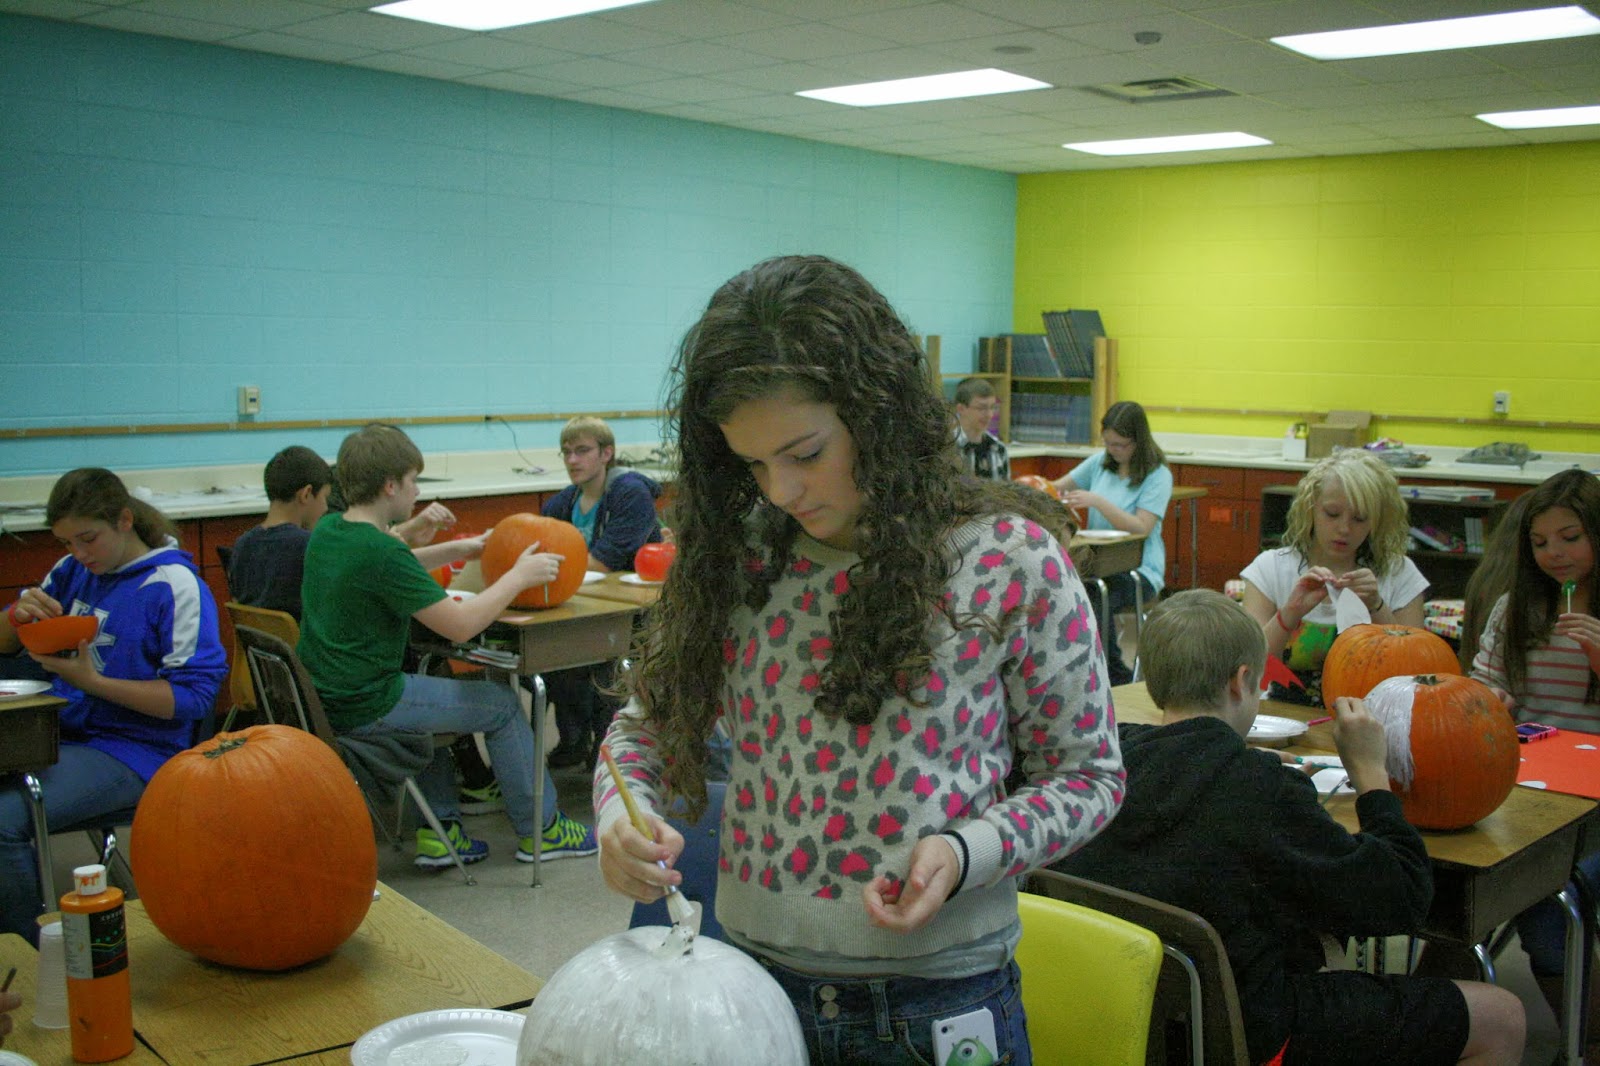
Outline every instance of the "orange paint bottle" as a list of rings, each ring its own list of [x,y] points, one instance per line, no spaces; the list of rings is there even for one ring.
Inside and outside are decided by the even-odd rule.
[[[60,903],[66,958],[68,1009],[73,1060],[84,1063],[108,1062],[131,1054],[134,1045],[126,929],[122,890],[107,884],[105,866],[97,864],[74,869],[75,891],[62,896]]]

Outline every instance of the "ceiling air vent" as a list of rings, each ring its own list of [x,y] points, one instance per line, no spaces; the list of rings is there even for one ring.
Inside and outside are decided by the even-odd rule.
[[[1204,98],[1237,95],[1232,91],[1190,78],[1175,76],[1120,83],[1086,86],[1080,87],[1086,91],[1131,103],[1138,103],[1179,100],[1192,100]]]

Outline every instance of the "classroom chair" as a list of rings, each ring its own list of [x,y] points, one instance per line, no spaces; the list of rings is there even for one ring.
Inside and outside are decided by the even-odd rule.
[[[300,728],[317,736],[348,764],[349,760],[327,718],[315,686],[292,646],[277,636],[247,625],[236,626],[236,637],[247,654],[259,706],[274,723]],[[411,775],[402,778],[396,801],[395,825],[392,831],[373,805],[372,797],[366,789],[362,790],[374,821],[397,849],[402,845],[400,837],[405,798],[409,795],[425,822],[444,843],[452,860],[469,886],[477,882],[464,863]],[[456,739],[455,734],[435,734],[434,746],[447,746]]]
[[[1015,958],[1022,972],[1022,995],[1033,1058],[1040,1063],[1073,1063],[1077,1066],[1144,1066],[1152,1006],[1162,961],[1162,943],[1155,933],[1131,922],[1088,907],[1041,895],[1023,893],[1017,897],[1022,931]]]
[[[299,628],[297,620],[286,612],[245,605],[231,600],[224,605],[236,630],[241,625],[272,634],[293,648],[298,644]],[[247,658],[235,636],[233,667],[230,673],[231,706],[220,731],[225,732],[231,729],[236,716],[241,711],[267,713],[258,705]],[[265,720],[270,723],[272,719],[269,714]]]
[[[107,872],[130,896],[135,891],[131,868],[118,846],[117,828],[123,826],[131,826],[136,808],[130,807],[64,826],[50,827],[45,813],[43,784],[34,773],[24,773],[22,778],[33,821],[41,898],[46,912],[58,910],[60,895],[55,884],[50,836],[74,832],[85,832],[94,846],[98,861],[107,868]]]
[[[1027,876],[1025,894],[1036,894],[1092,908],[1143,926],[1160,938],[1163,961],[1148,1029],[1147,1061],[1153,1064],[1186,1061],[1192,1066],[1251,1066],[1233,974],[1220,936],[1206,920],[1189,911],[1141,895],[1051,870],[1039,870]],[[1168,1047],[1168,1029],[1180,1034],[1179,1046]]]

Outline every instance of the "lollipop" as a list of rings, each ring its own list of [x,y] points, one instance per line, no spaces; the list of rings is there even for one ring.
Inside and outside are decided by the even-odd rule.
[[[1562,591],[1566,599],[1566,613],[1571,613],[1572,609],[1572,596],[1576,586],[1576,582],[1572,580],[1568,580],[1562,586]]]

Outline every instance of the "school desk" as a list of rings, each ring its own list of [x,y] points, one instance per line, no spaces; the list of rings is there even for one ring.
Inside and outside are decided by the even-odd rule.
[[[329,958],[277,974],[249,971],[209,964],[170,943],[152,924],[138,899],[129,901],[126,909],[136,1045],[134,1055],[117,1061],[140,1066],[163,1063],[241,1066],[288,1061],[350,1061],[350,1046],[368,1031],[393,1019],[425,1011],[452,1008],[518,1009],[531,1002],[542,984],[539,979],[381,883],[379,894],[357,932]],[[0,936],[0,968],[18,967],[16,988],[23,990],[25,1005],[5,1046],[29,1056],[41,1066],[65,1066],[72,1062],[68,1030],[40,1030],[30,1022],[37,952],[18,936]]]
[[[1567,961],[1571,994],[1563,1022],[1564,1063],[1581,1063],[1584,1011],[1575,1009],[1587,984],[1589,949],[1595,935],[1593,902],[1569,900],[1566,886],[1600,808],[1593,798],[1515,786],[1501,807],[1471,827],[1453,831],[1419,830],[1433,864],[1434,894],[1430,911],[1417,935],[1472,950],[1489,938],[1496,928],[1543,898],[1560,897],[1569,925]],[[1159,724],[1162,719],[1143,682],[1113,688],[1113,703],[1118,722]],[[1336,752],[1331,724],[1315,725],[1287,751],[1303,754]],[[1354,797],[1347,794],[1330,798],[1326,806],[1333,818],[1351,832],[1359,831]],[[1324,714],[1321,709],[1263,700],[1260,713],[1306,721]]]
[[[35,847],[42,903],[45,910],[55,910],[58,898],[55,888],[48,825],[44,808],[43,786],[37,774],[57,762],[59,745],[59,711],[68,701],[45,691],[37,695],[0,700],[0,775],[16,773],[21,775],[35,830]]]

